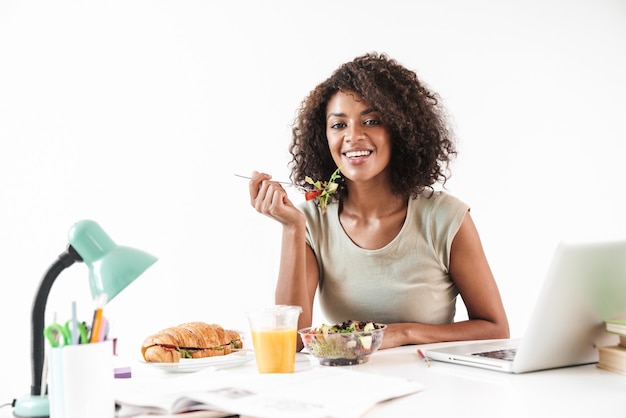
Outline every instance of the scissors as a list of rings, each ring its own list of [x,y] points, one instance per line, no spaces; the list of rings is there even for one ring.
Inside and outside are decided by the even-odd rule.
[[[64,325],[57,323],[53,323],[44,329],[44,335],[47,339],[52,347],[60,347],[72,344],[72,331],[71,329],[72,321],[68,320]],[[83,323],[78,323],[79,344],[85,344],[89,342],[87,326]]]

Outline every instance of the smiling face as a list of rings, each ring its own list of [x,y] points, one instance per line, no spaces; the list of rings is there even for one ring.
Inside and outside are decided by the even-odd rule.
[[[348,91],[338,91],[328,102],[326,113],[326,134],[330,151],[335,162],[341,169],[343,177],[355,182],[364,182],[385,174],[391,158],[392,147],[389,132],[382,120],[381,113],[371,108],[355,93]]]

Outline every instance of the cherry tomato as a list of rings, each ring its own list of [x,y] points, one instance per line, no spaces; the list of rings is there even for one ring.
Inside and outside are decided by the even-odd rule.
[[[305,199],[308,201],[313,199],[319,196],[322,192],[321,190],[313,190],[311,191],[307,191],[305,194]]]

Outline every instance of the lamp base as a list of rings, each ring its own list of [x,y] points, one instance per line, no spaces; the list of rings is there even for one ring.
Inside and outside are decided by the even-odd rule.
[[[25,396],[16,400],[13,413],[17,417],[29,418],[40,417],[49,417],[49,400],[48,396],[40,396],[28,395],[30,396]]]

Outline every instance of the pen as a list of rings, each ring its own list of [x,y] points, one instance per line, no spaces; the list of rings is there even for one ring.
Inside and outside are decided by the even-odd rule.
[[[106,339],[106,334],[108,327],[108,322],[107,318],[103,316],[101,320],[101,323],[98,336],[98,340],[99,342],[107,340]]]
[[[77,306],[75,301],[73,301],[71,307],[71,321],[72,325],[71,330],[71,339],[70,344],[74,345],[75,344],[79,344],[79,333],[77,315]]]
[[[421,349],[418,348],[417,351],[417,353],[421,360],[425,363],[426,363],[427,367],[430,367],[430,362],[428,358],[426,356]]]

